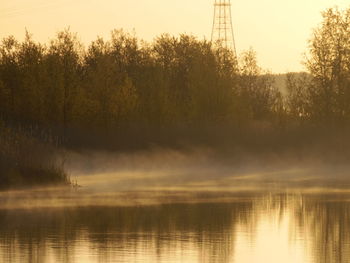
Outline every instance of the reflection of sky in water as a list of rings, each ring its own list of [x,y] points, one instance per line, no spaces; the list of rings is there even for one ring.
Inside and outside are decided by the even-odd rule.
[[[271,210],[261,209],[261,213],[255,214],[257,224],[255,227],[255,232],[252,233],[245,224],[238,225],[236,235],[237,236],[235,250],[234,262],[251,263],[269,262],[300,263],[313,262],[308,254],[307,241],[303,235],[303,233],[298,230],[293,213],[293,203],[285,212],[280,207],[276,207]]]

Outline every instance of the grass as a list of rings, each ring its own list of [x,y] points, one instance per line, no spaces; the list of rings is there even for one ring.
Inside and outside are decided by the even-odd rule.
[[[27,133],[0,125],[0,189],[16,188],[43,185],[55,185],[70,184],[70,180],[64,169],[64,163],[59,148],[51,143],[43,141]]]

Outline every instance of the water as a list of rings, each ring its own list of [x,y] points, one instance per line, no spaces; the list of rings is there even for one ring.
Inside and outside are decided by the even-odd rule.
[[[298,171],[299,176],[285,178],[283,182],[271,179],[277,178],[275,173],[261,175],[225,176],[217,180],[207,175],[194,175],[191,180],[170,180],[174,175],[169,176],[157,174],[157,184],[152,178],[151,173],[103,174],[77,178],[83,187],[79,189],[38,189],[6,192],[0,193],[0,262],[161,262],[226,262],[249,263],[262,262],[277,263],[284,262],[317,263],[350,262],[350,198],[345,177],[338,176],[338,184],[331,184],[326,180],[311,176],[307,179]]]
[[[0,215],[0,262],[243,262],[349,262],[350,258],[350,206],[345,196],[264,195],[258,198],[239,200],[233,202],[215,203],[170,204],[143,206],[119,207],[73,207],[1,210]]]

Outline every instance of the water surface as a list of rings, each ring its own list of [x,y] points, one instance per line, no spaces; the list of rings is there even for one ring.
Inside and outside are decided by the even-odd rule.
[[[243,174],[237,175],[228,173],[219,178],[203,172],[193,173],[192,177],[177,175],[170,173],[134,172],[104,173],[96,175],[77,177],[82,187],[77,189],[53,188],[11,191],[0,193],[0,262],[165,262],[232,262],[243,263],[266,262],[275,263],[286,262],[315,263],[350,262],[350,194],[348,190],[346,176],[339,176],[330,184],[327,176],[309,173],[308,178],[301,171],[289,171],[279,173]],[[284,176],[285,180],[276,180]]]

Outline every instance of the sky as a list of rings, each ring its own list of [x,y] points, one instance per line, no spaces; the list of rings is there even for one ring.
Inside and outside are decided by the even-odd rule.
[[[0,0],[0,38],[13,35],[20,40],[24,39],[25,29],[32,33],[35,40],[46,43],[60,30],[70,27],[71,31],[78,33],[81,41],[86,44],[100,36],[108,39],[111,30],[123,28],[127,31],[135,31],[137,36],[148,41],[165,32],[174,35],[185,33],[194,35],[200,39],[210,39],[213,19],[213,0]],[[321,12],[327,8],[337,6],[341,8],[350,8],[350,0],[231,0],[232,6],[232,15],[237,51],[239,53],[250,48],[254,49],[257,53],[259,64],[265,69],[277,73],[303,70],[302,61],[308,46],[308,41],[312,34],[312,30],[322,21]]]

